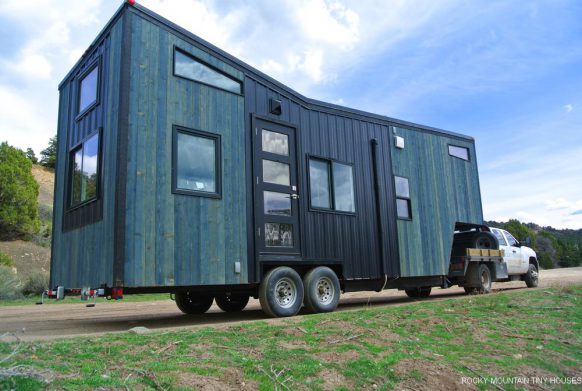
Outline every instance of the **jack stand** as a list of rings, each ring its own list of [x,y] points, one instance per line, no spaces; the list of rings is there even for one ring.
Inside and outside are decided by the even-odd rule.
[[[93,303],[90,303],[86,304],[87,309],[88,308],[91,308],[96,306],[96,300],[97,296],[95,294],[91,296],[93,299]]]
[[[36,305],[40,305],[44,304],[44,300],[46,292],[44,290],[41,296],[41,300],[40,301],[35,303]]]

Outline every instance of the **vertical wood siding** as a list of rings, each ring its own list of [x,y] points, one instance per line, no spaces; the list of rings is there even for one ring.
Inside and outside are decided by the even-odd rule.
[[[117,134],[117,114],[119,95],[119,78],[122,23],[118,21],[97,45],[94,50],[80,66],[77,71],[81,74],[97,57],[101,56],[101,88],[99,105],[79,121],[75,119],[76,114],[78,87],[77,78],[73,78],[63,85],[60,91],[58,129],[57,162],[55,180],[53,239],[51,267],[51,286],[58,285],[69,287],[99,286],[103,284],[112,285],[114,201],[115,202]],[[66,196],[68,175],[67,164],[70,149],[93,131],[102,126],[102,146],[101,195],[99,200],[102,204],[102,218],[96,222],[63,232],[63,222],[66,206]]]
[[[173,76],[173,47],[177,46],[242,81],[243,74],[139,15],[132,14],[132,31],[128,149],[127,160],[126,230],[125,239],[125,286],[175,286],[218,284],[238,284],[247,282],[246,197],[244,109],[244,97],[198,83]],[[179,195],[171,193],[172,157],[172,125],[177,125],[222,135],[222,199],[216,199],[187,195]],[[242,270],[240,274],[234,274],[234,262],[241,262]]]
[[[392,154],[394,175],[408,177],[412,210],[412,221],[398,220],[398,235],[402,276],[426,276],[447,274],[455,222],[483,224],[483,218],[474,143],[438,135],[424,133],[409,129],[396,127],[396,134],[404,138],[406,147],[402,150],[394,148]],[[449,155],[448,144],[469,148],[470,162]]]

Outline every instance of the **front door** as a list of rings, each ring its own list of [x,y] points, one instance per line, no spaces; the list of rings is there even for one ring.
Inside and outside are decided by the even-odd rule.
[[[299,198],[297,169],[295,128],[289,127],[276,123],[255,119],[253,133],[253,167],[255,226],[255,240],[257,255],[261,258],[267,258],[271,256],[282,256],[300,257],[299,212]]]

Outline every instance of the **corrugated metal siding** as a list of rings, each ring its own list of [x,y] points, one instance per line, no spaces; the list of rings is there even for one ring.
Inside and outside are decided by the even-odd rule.
[[[395,133],[405,139],[405,146],[404,150],[392,149],[394,175],[408,177],[411,196],[412,221],[398,220],[398,233],[402,276],[423,276],[447,274],[455,222],[482,224],[483,218],[474,143],[398,127]],[[448,144],[466,147],[470,152],[470,162],[450,156],[448,152]]]
[[[238,71],[138,15],[132,13],[131,69],[128,148],[125,247],[125,286],[156,286],[247,283],[246,194],[245,156],[244,97],[172,76],[174,45],[194,55],[237,78],[242,79],[243,75]],[[173,124],[218,134],[222,136],[222,199],[171,194],[172,130]],[[234,274],[234,264],[237,260],[244,266],[240,274]]]
[[[245,84],[246,112],[253,113],[279,121],[283,121],[297,127],[298,131],[298,160],[299,188],[301,213],[300,218],[302,251],[304,259],[326,261],[331,260],[344,262],[344,278],[377,278],[381,276],[380,252],[378,240],[378,224],[376,216],[371,149],[371,140],[375,138],[379,143],[378,151],[382,223],[384,227],[384,257],[385,273],[392,277],[399,275],[398,264],[395,240],[391,240],[391,232],[396,233],[394,219],[390,218],[393,214],[392,183],[385,178],[390,176],[390,147],[388,126],[308,108],[255,80],[247,78]],[[309,210],[307,155],[315,155],[353,164],[355,185],[356,215],[351,215],[313,211]],[[278,116],[269,113],[269,98],[282,100],[282,114]],[[251,220],[248,230],[253,229]],[[246,126],[250,128],[250,121]]]
[[[55,180],[53,235],[51,274],[51,286],[62,285],[69,287],[98,286],[102,284],[112,285],[113,237],[114,208],[116,179],[117,117],[121,38],[122,26],[120,21],[112,26],[110,33],[96,46],[94,52],[81,65],[77,71],[82,72],[85,66],[90,65],[97,56],[102,56],[100,104],[80,121],[75,120],[77,100],[77,78],[70,80],[62,86],[60,93],[60,107],[58,123],[58,152]],[[102,140],[102,163],[101,196],[98,202],[102,211],[102,219],[97,219],[91,214],[96,212],[90,207],[82,207],[74,219],[97,221],[72,230],[63,231],[68,174],[67,169],[69,150],[86,136],[99,127],[103,127]]]

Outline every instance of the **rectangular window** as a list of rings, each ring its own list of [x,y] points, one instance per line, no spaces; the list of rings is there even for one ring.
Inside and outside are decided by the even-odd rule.
[[[395,176],[395,189],[396,197],[397,217],[401,219],[412,220],[411,202],[410,197],[409,183],[408,179],[400,176]]]
[[[100,135],[98,131],[84,141],[71,152],[71,161],[70,176],[71,180],[70,189],[70,201],[69,206],[73,207],[92,200],[98,197],[100,153]]]
[[[241,94],[242,92],[242,86],[241,82],[207,64],[180,50],[175,49],[174,54],[174,74],[187,79],[199,82],[231,92]]]
[[[354,213],[355,211],[355,200],[353,170],[351,165],[339,163],[334,161],[316,158],[309,158],[309,173],[310,197],[311,207],[315,209],[323,209]]]
[[[173,193],[192,195],[220,198],[221,192],[220,135],[174,126],[173,149]]]
[[[469,161],[469,152],[468,148],[451,145],[448,146],[449,155],[455,157],[459,158],[463,160]]]
[[[80,79],[79,86],[79,90],[78,113],[82,113],[89,109],[92,106],[97,103],[98,97],[99,67],[97,63],[95,66],[83,75]]]

